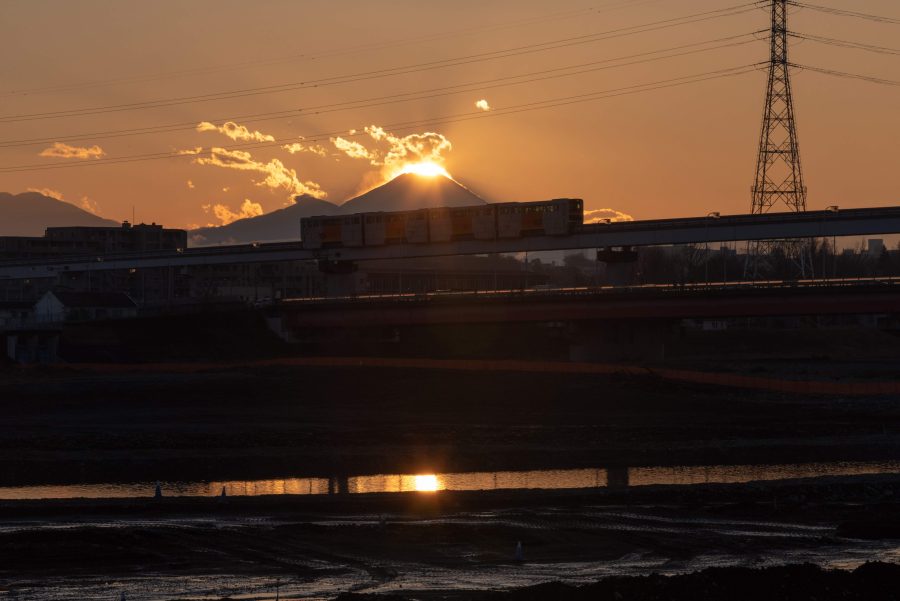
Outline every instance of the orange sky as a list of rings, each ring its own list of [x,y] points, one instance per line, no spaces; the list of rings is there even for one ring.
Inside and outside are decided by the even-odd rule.
[[[0,191],[48,189],[113,219],[130,218],[133,205],[139,219],[179,227],[211,224],[284,206],[293,192],[308,191],[338,203],[373,184],[416,153],[437,158],[455,178],[489,200],[533,200],[566,196],[583,197],[589,210],[609,208],[642,218],[748,212],[765,83],[763,71],[671,88],[506,115],[512,107],[744,66],[766,60],[768,45],[749,36],[715,44],[746,43],[662,60],[596,70],[600,66],[648,59],[648,51],[684,52],[698,48],[673,48],[765,30],[769,14],[762,10],[585,43],[588,36],[742,4],[710,0],[615,0],[540,2],[532,0],[457,0],[453,2],[265,0],[246,2],[156,0],[152,2],[29,0],[0,3],[0,179]],[[793,76],[802,157],[811,208],[900,204],[900,88],[800,71]],[[794,41],[793,62],[900,80],[900,56]],[[802,10],[792,13],[792,29],[806,33],[898,48],[898,26]],[[99,114],[22,120],[23,115],[175,99],[313,81],[318,86],[136,110],[102,110]],[[896,0],[820,1],[824,4],[900,18]],[[426,64],[521,47],[517,55],[487,61],[483,55],[445,69]],[[149,154],[162,155],[201,148],[197,155],[104,165],[105,160]],[[96,133],[174,125],[173,131],[111,138]],[[270,120],[233,119],[240,128],[223,129],[224,118],[290,111],[294,114]],[[63,165],[67,168],[32,171],[2,171],[12,166]],[[568,39],[562,47],[537,52],[534,45]],[[424,125],[451,115],[465,115],[466,120]],[[264,143],[236,156],[233,145]],[[512,77],[543,80],[509,86]],[[414,67],[400,76],[384,73],[399,67]],[[41,143],[10,145],[9,141],[41,139]],[[303,145],[298,153],[283,148],[292,142]],[[561,77],[549,77],[579,69],[592,71]],[[402,103],[398,94],[417,94]],[[355,82],[336,79],[356,74]]]

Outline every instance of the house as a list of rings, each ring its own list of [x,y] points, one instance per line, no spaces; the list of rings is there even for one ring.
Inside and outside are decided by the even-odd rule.
[[[50,323],[103,320],[131,318],[137,316],[137,305],[131,297],[121,292],[89,292],[51,291],[44,294],[34,306],[34,317],[37,322]]]

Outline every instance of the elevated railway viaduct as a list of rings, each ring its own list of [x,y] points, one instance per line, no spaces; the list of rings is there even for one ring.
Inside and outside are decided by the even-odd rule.
[[[572,348],[571,357],[581,359],[649,359],[664,357],[666,344],[684,319],[719,320],[764,319],[774,323],[779,318],[796,321],[805,319],[813,328],[822,320],[835,321],[844,316],[876,316],[891,324],[900,313],[900,280],[886,279],[851,281],[772,282],[749,284],[719,284],[707,286],[650,286],[627,289],[609,288],[514,291],[494,293],[455,293],[333,299],[298,299],[282,302],[276,309],[281,329],[297,340],[327,340],[335,332],[340,332],[342,343],[351,346],[361,339],[377,342],[413,340],[428,332],[442,332],[438,338],[465,331],[475,340],[479,330],[496,332],[492,344],[505,345],[502,332],[555,331],[555,337]],[[508,344],[518,344],[516,335],[510,335]]]

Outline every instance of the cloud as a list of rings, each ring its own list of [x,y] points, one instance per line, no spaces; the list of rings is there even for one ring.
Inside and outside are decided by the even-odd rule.
[[[55,142],[52,147],[46,148],[39,153],[40,157],[61,158],[71,159],[70,158],[87,160],[88,159],[98,159],[106,154],[98,145],[87,147],[77,147],[59,142]]]
[[[43,195],[60,201],[64,200],[63,194],[59,191],[53,189],[47,188],[28,188],[27,191],[31,192],[35,192]]]
[[[264,211],[261,204],[253,202],[249,199],[245,199],[240,207],[238,212],[233,211],[225,205],[221,204],[212,205],[208,204],[202,206],[205,212],[211,212],[221,221],[221,225],[227,225],[235,221],[240,219],[256,217],[262,215]]]
[[[443,154],[451,150],[453,146],[448,139],[441,134],[430,132],[399,137],[387,132],[382,128],[374,125],[365,128],[366,132],[376,141],[387,143],[389,147],[383,158],[383,164],[386,171],[393,171],[408,163],[431,162],[442,165],[445,161]]]
[[[380,164],[377,152],[371,152],[361,143],[344,139],[340,137],[331,138],[332,144],[339,150],[351,158],[369,159],[375,166]]]
[[[584,224],[597,223],[608,220],[612,222],[618,222],[635,221],[632,216],[617,210],[610,208],[601,208],[603,209],[590,210],[584,211]]]
[[[199,157],[193,160],[197,164],[214,166],[222,168],[256,172],[266,176],[255,184],[259,186],[268,187],[274,189],[283,189],[289,192],[293,202],[293,196],[305,194],[321,199],[328,196],[318,183],[310,181],[303,182],[299,179],[295,170],[287,167],[279,159],[273,159],[266,163],[255,160],[249,152],[238,150],[230,150],[219,147],[214,147],[210,149],[208,157]]]
[[[417,163],[434,163],[443,167],[445,160],[444,154],[452,149],[451,141],[441,134],[433,132],[428,132],[397,136],[376,125],[371,125],[364,128],[364,132],[381,147],[370,149],[361,143],[338,137],[331,140],[335,147],[351,158],[367,159],[372,165],[382,167],[382,177],[386,180],[398,175],[406,165]],[[351,130],[350,134],[355,135],[355,131]]]
[[[200,145],[192,149],[184,149],[176,151],[178,155],[198,155],[203,152],[203,149]]]
[[[83,196],[79,202],[79,206],[83,209],[87,211],[96,215],[99,214],[99,206],[97,202],[93,200],[86,196]]]
[[[290,144],[283,145],[282,148],[292,154],[302,153],[305,152],[312,153],[324,157],[326,156],[327,152],[326,148],[320,145],[315,144],[311,145],[306,145],[298,142]]]
[[[188,189],[195,189],[195,184],[191,181],[193,180],[187,180],[186,185]]]
[[[486,99],[480,99],[474,103],[476,107],[480,110],[484,111],[488,111],[493,110]]]
[[[214,123],[204,121],[199,123],[196,127],[197,132],[217,131],[236,141],[246,141],[269,142],[275,141],[274,136],[256,131],[250,131],[246,126],[240,125],[232,121],[228,121],[217,127]]]

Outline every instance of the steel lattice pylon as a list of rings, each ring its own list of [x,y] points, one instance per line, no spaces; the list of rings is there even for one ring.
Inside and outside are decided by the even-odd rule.
[[[788,0],[771,0],[771,49],[766,98],[761,130],[755,180],[752,189],[752,214],[766,213],[774,206],[783,203],[790,211],[806,211],[807,190],[803,180],[795,120],[788,59]],[[749,260],[746,271],[755,276],[759,269],[762,256],[775,247],[779,247],[797,262],[802,275],[806,275],[809,265],[807,244],[803,242],[770,241],[755,244],[756,248],[748,253]]]

